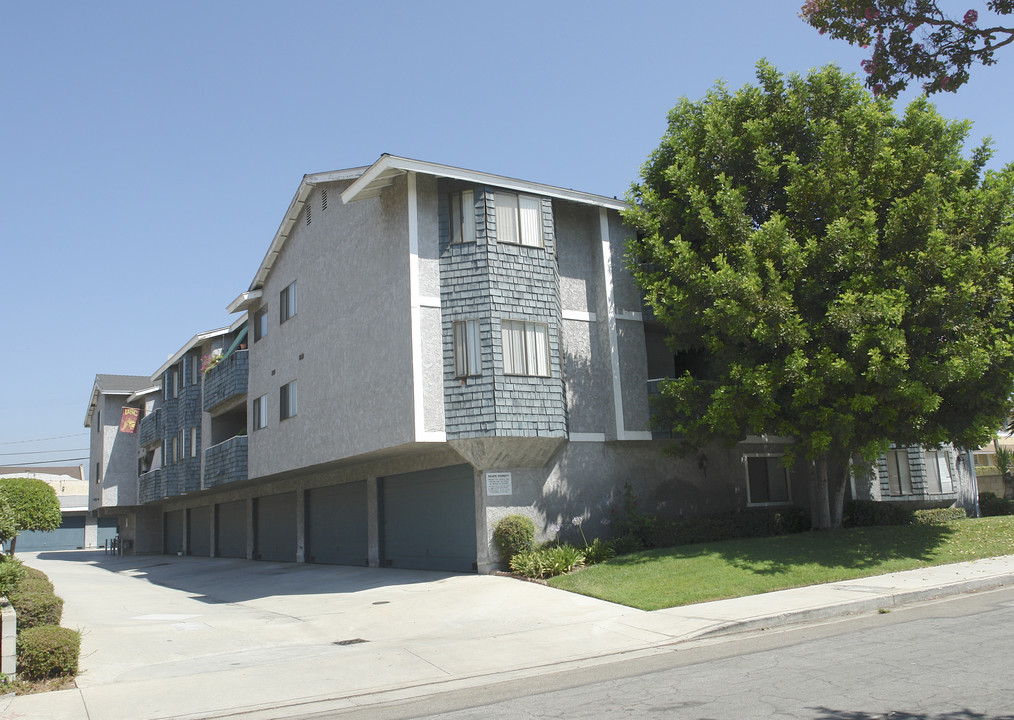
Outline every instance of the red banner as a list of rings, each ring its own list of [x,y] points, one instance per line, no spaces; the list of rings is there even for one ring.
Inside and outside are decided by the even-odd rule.
[[[139,408],[127,407],[123,407],[121,421],[119,429],[120,432],[135,433],[139,417]]]

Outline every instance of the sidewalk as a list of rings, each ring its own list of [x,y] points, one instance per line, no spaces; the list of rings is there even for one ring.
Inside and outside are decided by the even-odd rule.
[[[35,695],[0,697],[0,716],[8,720],[104,720],[150,718],[274,718],[346,709],[667,651],[675,644],[709,636],[867,612],[937,597],[1014,584],[1014,555],[651,612],[641,611],[504,577],[162,556],[117,558],[92,551],[29,553],[22,559],[47,573],[65,601],[63,625],[82,629],[82,660],[76,689]]]

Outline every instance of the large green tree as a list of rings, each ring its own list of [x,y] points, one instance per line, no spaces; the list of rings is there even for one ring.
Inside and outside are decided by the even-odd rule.
[[[667,328],[679,376],[665,384],[655,406],[656,418],[671,426],[687,451],[716,440],[737,441],[749,435],[768,434],[792,438],[788,459],[809,458],[818,481],[819,526],[839,526],[843,494],[851,464],[871,461],[893,442],[924,445],[952,441],[969,448],[984,443],[1008,414],[1014,378],[1014,168],[983,172],[991,151],[986,144],[965,157],[961,151],[970,124],[944,120],[923,97],[896,116],[889,101],[872,97],[855,78],[832,66],[787,78],[763,61],[757,67],[758,85],[731,92],[719,84],[700,101],[683,100],[668,114],[668,130],[643,167],[626,217],[639,231],[629,250],[630,266],[656,318]]]
[[[926,94],[955,91],[968,80],[970,67],[977,63],[988,65],[995,64],[995,51],[1014,42],[1014,27],[1005,18],[1014,13],[1014,0],[990,0],[972,7],[958,5],[958,16],[949,15],[937,0],[805,0],[799,15],[821,33],[871,50],[871,56],[862,62],[868,88],[878,94],[895,97],[913,80],[920,81]]]
[[[14,532],[11,538],[11,554],[14,555],[18,533],[24,531],[53,531],[61,525],[62,517],[58,498],[53,487],[42,480],[27,478],[2,478],[0,482],[0,498],[4,499],[14,516]]]

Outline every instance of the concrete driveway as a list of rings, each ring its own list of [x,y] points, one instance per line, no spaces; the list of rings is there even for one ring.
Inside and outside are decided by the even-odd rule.
[[[62,625],[83,631],[79,690],[17,698],[18,717],[34,717],[33,701],[40,703],[40,717],[93,718],[148,718],[210,716],[285,705],[340,701],[339,705],[355,706],[355,695],[387,690],[407,691],[416,686],[494,675],[537,665],[644,645],[647,633],[621,625],[589,632],[587,628],[613,624],[622,616],[640,611],[505,577],[171,556],[114,557],[97,550],[25,553],[24,562],[47,573],[66,602]],[[59,695],[66,707],[52,708]]]

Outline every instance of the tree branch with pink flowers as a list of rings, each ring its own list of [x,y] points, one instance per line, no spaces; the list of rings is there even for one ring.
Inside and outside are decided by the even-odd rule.
[[[1014,13],[1014,0],[987,0],[983,9],[967,8],[958,18],[946,14],[937,0],[807,0],[800,10],[800,17],[821,33],[871,50],[871,56],[861,62],[868,88],[878,95],[894,98],[913,81],[919,82],[926,93],[954,92],[969,79],[969,69],[976,64],[995,65],[995,51],[1014,42],[1014,28],[1004,24],[1004,18]]]

